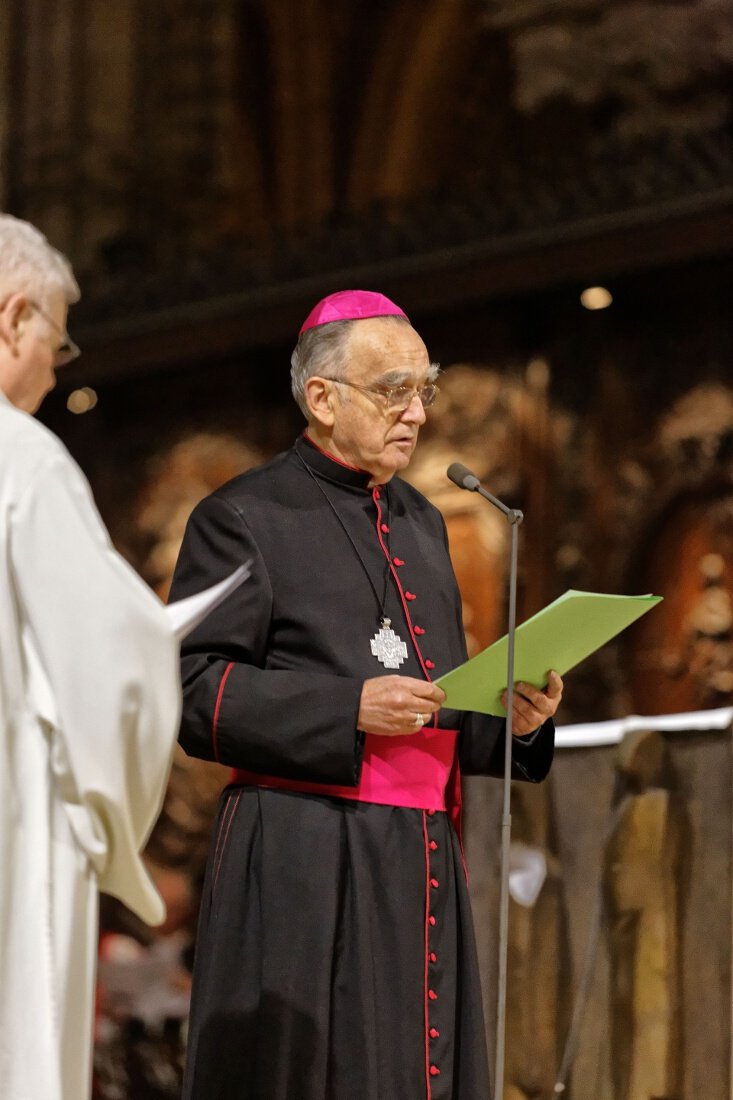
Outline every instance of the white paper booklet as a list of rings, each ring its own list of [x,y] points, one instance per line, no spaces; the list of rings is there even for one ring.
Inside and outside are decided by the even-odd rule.
[[[165,608],[170,623],[179,641],[184,639],[199,623],[233,591],[251,575],[251,560],[239,567],[228,577],[207,589],[169,604]]]

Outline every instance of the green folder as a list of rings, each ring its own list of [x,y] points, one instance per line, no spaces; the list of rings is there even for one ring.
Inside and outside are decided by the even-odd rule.
[[[630,596],[584,592],[571,589],[516,628],[514,679],[542,687],[546,685],[549,671],[555,670],[562,676],[661,601],[662,597],[652,595]],[[444,706],[452,709],[473,711],[502,716],[507,713],[499,700],[507,684],[507,635],[472,658],[436,680],[448,696]]]

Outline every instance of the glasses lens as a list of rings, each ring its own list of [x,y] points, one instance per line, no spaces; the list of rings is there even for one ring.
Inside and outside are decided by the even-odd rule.
[[[430,384],[418,390],[408,387],[397,387],[390,390],[387,396],[388,407],[394,411],[407,409],[416,395],[421,402],[424,408],[430,407],[435,401],[438,394],[438,386]]]
[[[388,408],[392,410],[403,410],[407,408],[412,400],[415,393],[414,389],[407,387],[390,388],[386,394]]]
[[[70,337],[36,302],[30,301],[29,306],[50,326],[52,330],[63,336],[63,341],[55,353],[55,367],[62,367],[73,361],[81,354],[81,350]]]
[[[69,338],[57,349],[55,360],[57,367],[62,367],[67,365],[78,357],[81,353],[80,348]]]
[[[430,384],[423,387],[418,393],[419,396],[424,408],[429,408],[435,403],[439,390],[437,386],[433,384]]]

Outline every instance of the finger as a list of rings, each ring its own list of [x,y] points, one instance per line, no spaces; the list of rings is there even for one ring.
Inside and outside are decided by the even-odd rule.
[[[407,712],[414,714],[419,712],[432,714],[440,709],[442,700],[434,698],[430,695],[421,695],[411,692],[403,692],[399,697],[392,700],[393,709],[396,714],[402,715]]]
[[[517,683],[512,693],[513,705],[518,708],[537,706],[537,697],[538,693],[534,692],[532,688],[527,685]]]
[[[531,709],[520,711],[516,705],[512,705],[512,731],[515,733],[523,733],[533,731],[537,729],[544,724],[545,718],[537,712]],[[508,711],[506,704],[504,709]]]
[[[423,713],[431,716],[441,709],[441,704],[432,700],[419,697],[414,697],[409,704],[409,711],[413,716],[417,713]]]
[[[513,721],[512,728],[512,733],[516,736],[522,737],[535,732],[539,728],[537,724],[533,724],[523,719],[517,721]]]
[[[559,701],[562,696],[564,684],[562,679],[558,673],[553,670],[549,673],[546,691],[547,696],[551,699]]]
[[[410,712],[405,718],[400,721],[399,728],[403,731],[413,732],[429,724],[434,720],[433,714],[426,710]]]
[[[534,686],[523,681],[519,681],[514,683],[514,690],[513,694],[519,694],[529,702],[532,703],[543,694],[540,689],[534,687]],[[502,701],[506,706],[507,688],[505,688],[502,695]]]
[[[519,719],[528,725],[528,729],[534,729],[543,724],[547,716],[536,707],[527,702],[525,698],[514,692],[512,709],[513,713],[513,726],[516,719]]]
[[[547,704],[547,696],[543,691],[528,683],[522,681],[515,683],[515,693],[522,697],[531,705],[543,711]]]
[[[542,722],[554,716],[560,703],[561,695],[552,696],[529,685],[522,683],[518,683],[517,686],[521,694],[536,710],[542,717]]]
[[[429,695],[436,691],[444,694],[439,685],[430,681],[411,677],[399,677],[401,684],[406,687],[415,694]]]
[[[552,683],[552,691],[550,691],[550,681],[546,690],[542,691],[524,682],[518,682],[516,686],[518,692],[543,715],[543,721],[555,715],[562,697],[562,681],[557,673],[551,672],[549,676]]]
[[[443,703],[446,697],[446,693],[439,685],[425,681],[420,681],[414,680],[415,685],[412,689],[413,696],[421,700],[431,700],[439,706]]]

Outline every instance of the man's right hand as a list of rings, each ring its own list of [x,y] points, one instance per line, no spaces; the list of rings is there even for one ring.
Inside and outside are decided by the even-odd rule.
[[[439,710],[446,697],[445,692],[436,684],[406,676],[392,675],[372,678],[363,683],[358,720],[358,728],[367,733],[387,736],[402,735],[413,732],[428,724],[433,715]]]

